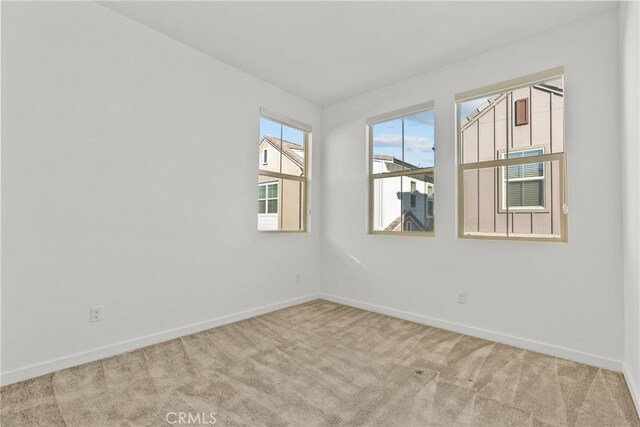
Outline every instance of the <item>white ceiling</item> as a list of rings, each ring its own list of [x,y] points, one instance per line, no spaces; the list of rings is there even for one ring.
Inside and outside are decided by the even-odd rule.
[[[592,2],[486,2],[482,1],[460,2],[193,2],[120,1],[101,4],[224,62],[319,105],[324,106],[423,72],[435,67],[548,30],[619,6],[617,1]]]

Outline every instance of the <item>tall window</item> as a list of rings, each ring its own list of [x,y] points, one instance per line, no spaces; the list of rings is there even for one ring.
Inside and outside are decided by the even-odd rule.
[[[258,194],[258,230],[267,231],[306,231],[307,150],[309,139],[310,127],[291,120],[285,120],[273,118],[273,114],[267,115],[263,114],[260,120],[260,134],[258,152],[258,167],[259,171]]]
[[[369,233],[377,234],[433,235],[434,227],[433,205],[434,201],[434,169],[435,165],[434,120],[433,103],[428,103],[368,119],[370,166]]]
[[[565,177],[564,103],[564,80],[562,68],[479,90],[457,95],[458,127],[458,229],[460,237],[558,241],[567,241],[567,209]]]

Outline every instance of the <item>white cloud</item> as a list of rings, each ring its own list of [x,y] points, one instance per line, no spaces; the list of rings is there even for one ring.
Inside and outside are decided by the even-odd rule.
[[[432,144],[429,137],[414,135],[405,135],[405,151],[413,151],[422,152],[430,149]],[[402,140],[400,135],[394,134],[381,134],[374,137],[374,146],[383,147],[402,147]]]

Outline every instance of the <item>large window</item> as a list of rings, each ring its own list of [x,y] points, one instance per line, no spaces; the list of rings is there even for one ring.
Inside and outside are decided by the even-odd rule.
[[[370,162],[369,233],[377,234],[433,235],[434,227],[434,177],[435,157],[434,134],[434,113],[432,104],[430,103],[368,119]]]
[[[265,231],[306,231],[307,150],[309,142],[310,127],[291,120],[274,118],[273,112],[268,115],[263,113],[260,122],[260,134],[258,152],[258,167],[259,171],[258,194],[258,230]]]
[[[567,241],[567,207],[565,177],[564,102],[564,78],[562,69],[557,69],[491,87],[457,95],[458,127],[458,230],[460,237],[558,241]]]

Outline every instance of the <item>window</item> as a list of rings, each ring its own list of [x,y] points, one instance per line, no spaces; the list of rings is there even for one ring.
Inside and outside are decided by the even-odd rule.
[[[556,241],[567,241],[567,219],[565,173],[564,106],[564,79],[561,68],[487,88],[457,95],[458,127],[458,232],[460,237]]]
[[[368,119],[370,169],[369,196],[369,233],[377,234],[433,235],[434,227],[433,202],[434,196],[435,148],[434,143],[434,118],[433,103],[428,103]]]
[[[260,122],[259,156],[258,207],[258,230],[265,231],[306,231],[306,225],[307,150],[310,134],[310,127],[289,119],[279,118],[274,113],[265,114],[264,110]]]
[[[540,212],[545,210],[548,203],[546,196],[550,192],[546,189],[545,168],[543,161],[538,163],[519,164],[508,166],[503,166],[500,171],[501,183],[499,198],[500,198],[500,212],[507,212],[507,199],[508,201],[510,210],[521,212],[529,211],[534,212]],[[508,152],[505,150],[500,151],[500,159],[513,158],[519,158],[544,155],[546,148],[534,148],[532,149],[516,150]]]
[[[259,183],[259,187],[258,210],[259,214],[278,214],[278,182]]]

